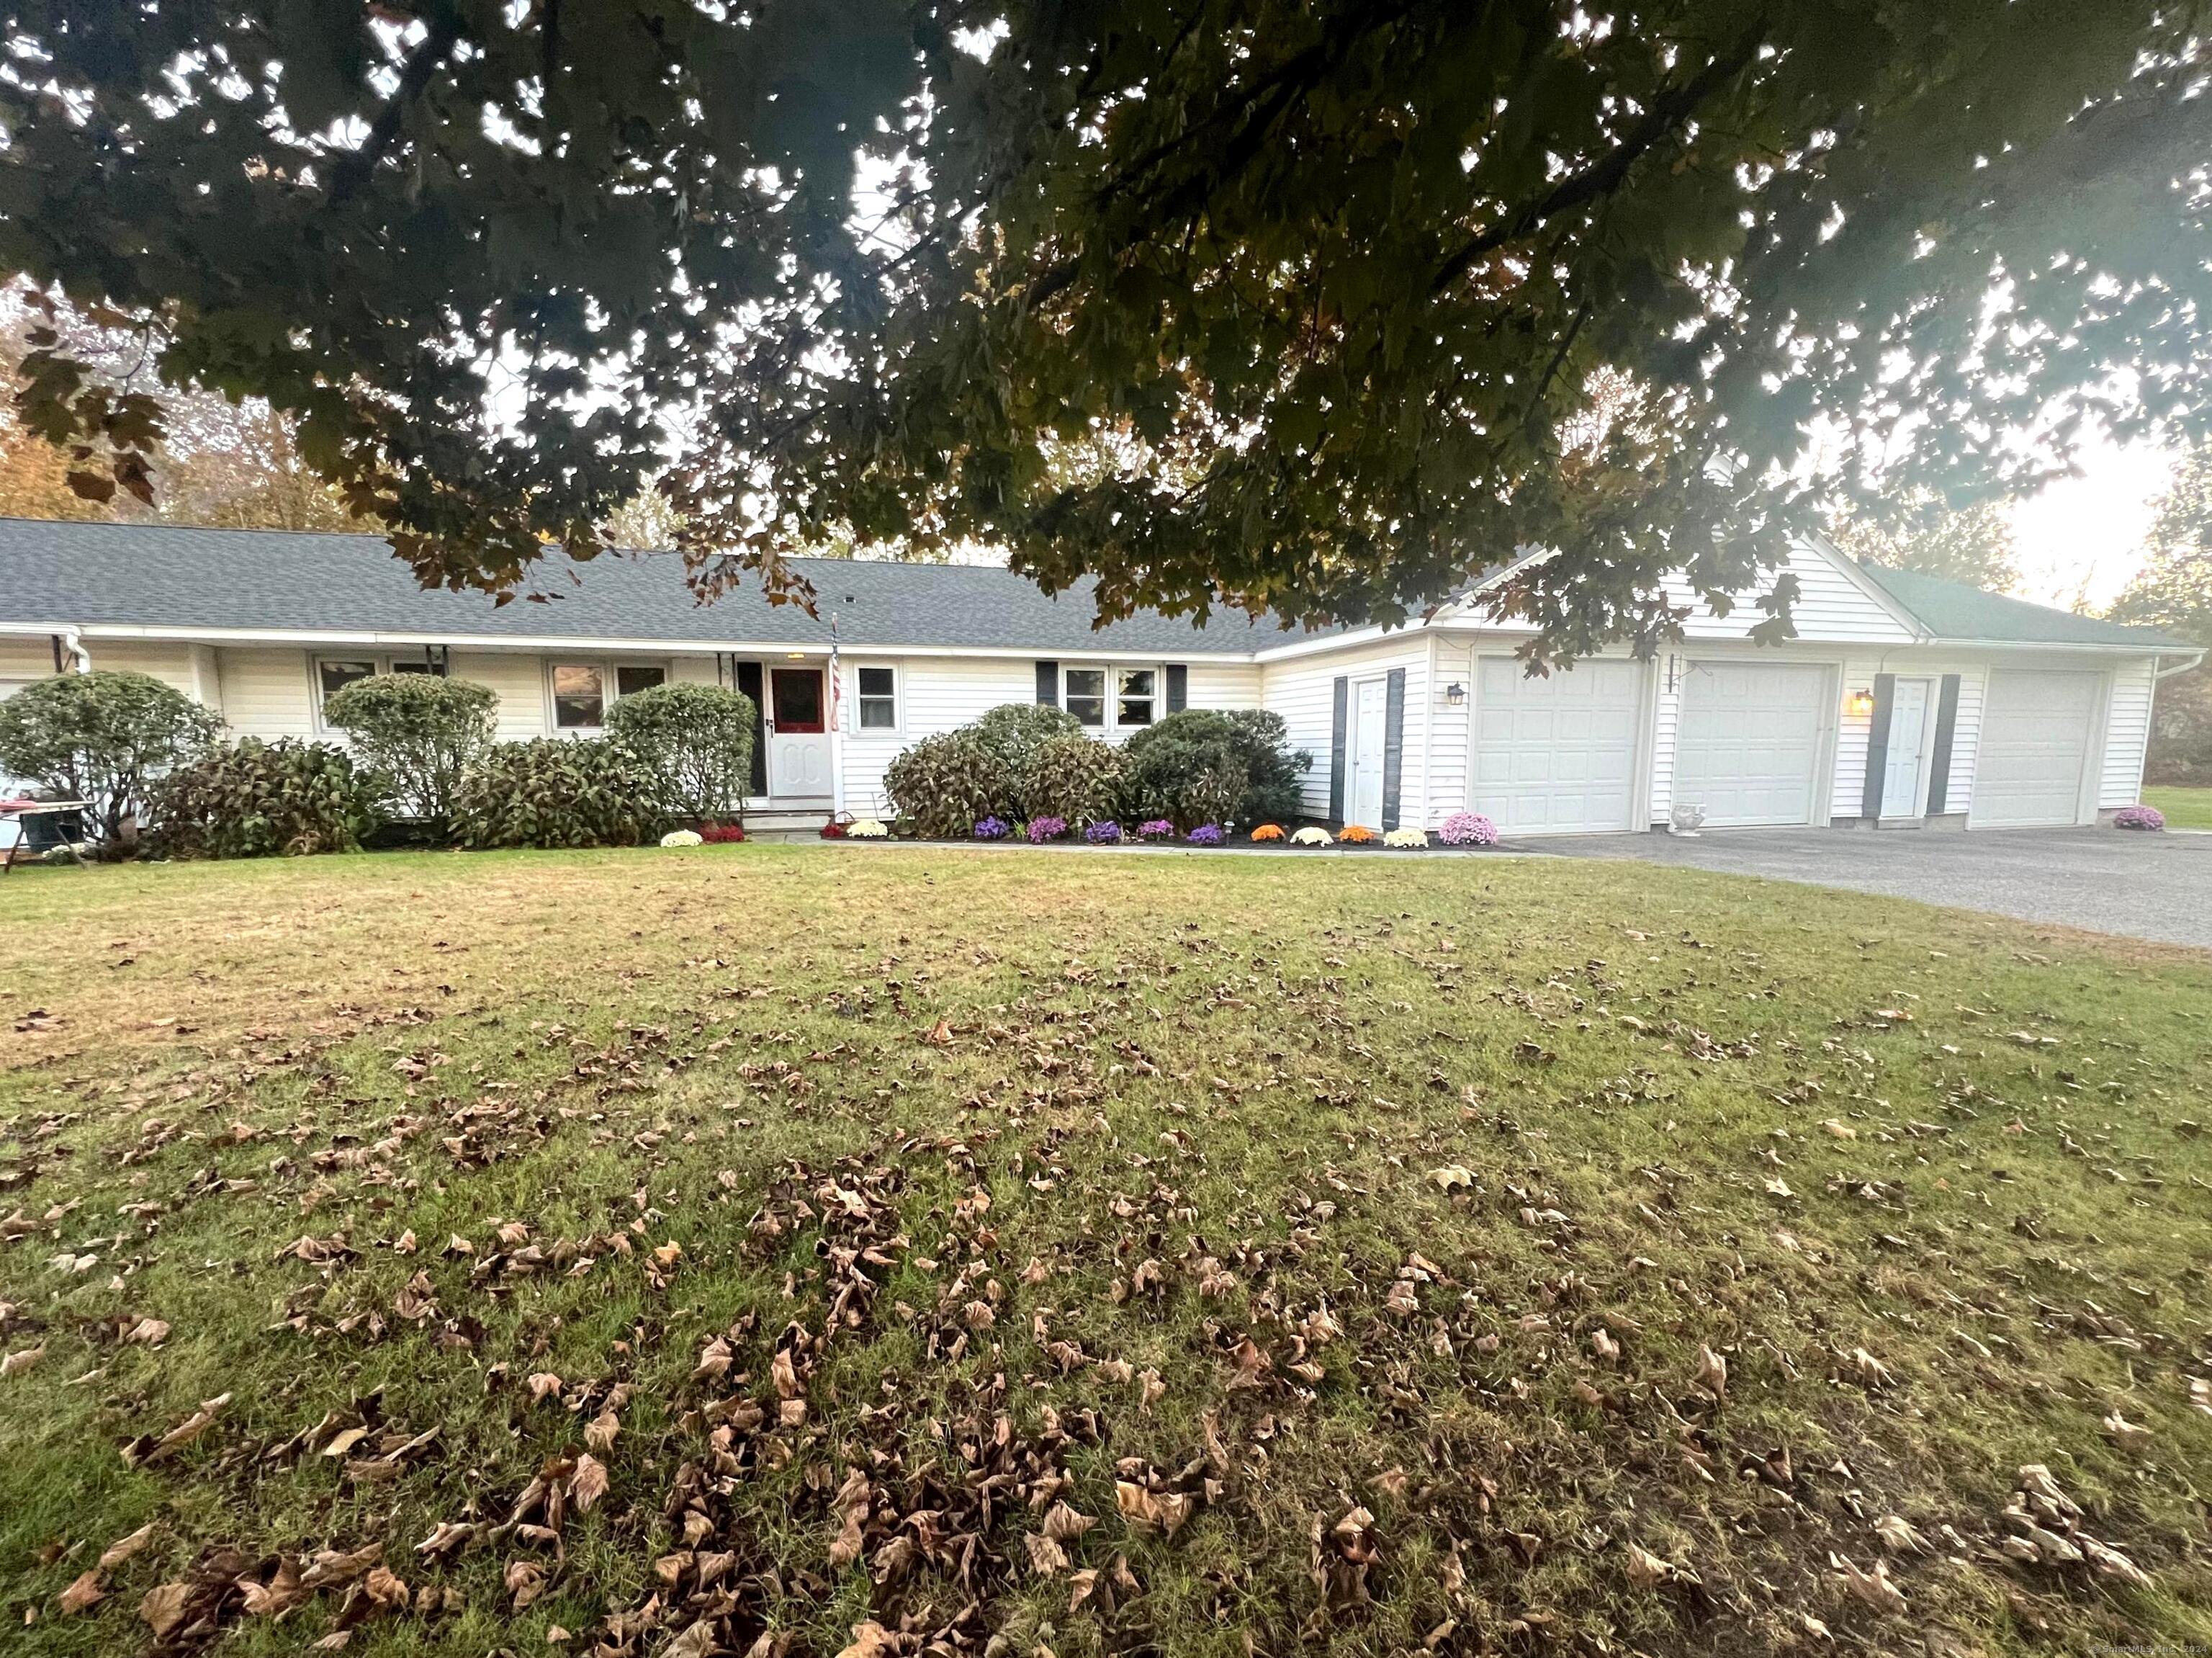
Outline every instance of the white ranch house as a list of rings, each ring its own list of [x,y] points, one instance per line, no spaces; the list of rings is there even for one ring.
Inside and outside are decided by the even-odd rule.
[[[495,607],[483,594],[422,591],[380,537],[0,520],[0,695],[42,675],[87,666],[151,673],[216,709],[240,735],[323,739],[322,699],[347,681],[377,670],[449,673],[494,688],[501,739],[594,732],[614,698],[665,680],[733,684],[751,693],[764,716],[752,808],[793,826],[880,811],[883,769],[904,746],[1010,701],[1054,701],[1110,741],[1184,706],[1273,709],[1313,759],[1304,804],[1319,820],[1432,828],[1455,811],[1481,811],[1512,837],[1663,826],[1676,806],[1703,808],[1706,826],[1942,825],[1974,829],[2087,824],[2138,799],[2154,685],[2202,654],[2163,636],[1852,563],[1819,539],[1796,549],[1797,639],[1773,648],[1745,638],[1756,611],[1691,614],[1683,642],[1645,661],[1607,654],[1547,678],[1526,678],[1512,653],[1527,635],[1482,616],[1480,588],[1424,624],[1304,633],[1219,619],[1205,628],[1152,614],[1093,631],[1087,591],[1054,600],[1003,569],[809,559],[820,616],[743,590],[701,607],[670,554],[549,562],[538,583],[546,600]],[[832,617],[841,682],[831,695]]]

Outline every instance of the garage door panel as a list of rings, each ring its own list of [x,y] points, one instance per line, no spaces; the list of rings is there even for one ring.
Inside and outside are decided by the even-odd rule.
[[[1830,710],[1829,670],[1825,665],[1693,661],[1689,666],[1677,728],[1674,798],[1680,804],[1704,806],[1710,827],[1802,825],[1812,822],[1818,802],[1818,783]]]
[[[2080,821],[2084,779],[2093,744],[2094,719],[2101,703],[2102,675],[2087,671],[1994,670],[1988,678],[1970,812],[1972,825],[1985,827],[2063,826]]]
[[[1528,679],[1514,658],[1485,656],[1478,661],[1475,752],[1472,765],[1474,809],[1489,816],[1507,833],[1616,832],[1632,828],[1641,680],[1640,665],[1618,661],[1588,661],[1546,679]]]

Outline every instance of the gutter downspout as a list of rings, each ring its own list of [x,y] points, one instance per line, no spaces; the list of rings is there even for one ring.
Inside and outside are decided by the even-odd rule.
[[[92,671],[91,658],[83,643],[80,629],[70,625],[53,636],[57,674],[65,671],[85,675]],[[64,658],[68,661],[67,670],[64,667]]]

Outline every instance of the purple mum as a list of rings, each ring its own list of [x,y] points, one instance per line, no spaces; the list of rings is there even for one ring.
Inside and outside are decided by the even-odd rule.
[[[1437,832],[1439,839],[1447,845],[1495,845],[1500,838],[1492,820],[1479,814],[1463,812],[1454,814],[1446,818]]]
[[[1173,838],[1176,832],[1172,822],[1164,819],[1154,819],[1140,823],[1136,832],[1139,838],[1148,840],[1169,839]]]
[[[1093,844],[1101,845],[1119,844],[1123,838],[1121,827],[1117,822],[1107,820],[1091,823],[1085,832],[1086,840]]]
[[[1218,846],[1224,843],[1224,832],[1218,825],[1208,823],[1197,826],[1186,838],[1188,844],[1197,846]]]
[[[2114,815],[2113,823],[2116,827],[2141,832],[2158,832],[2166,827],[2163,814],[2156,808],[2144,805],[2133,805],[2120,809]]]
[[[1012,832],[1010,824],[995,815],[989,815],[976,822],[973,827],[973,838],[979,840],[992,841],[1005,839]]]
[[[1068,826],[1064,819],[1054,816],[1042,816],[1032,820],[1028,826],[1027,838],[1034,844],[1040,844],[1059,838],[1066,833]]]

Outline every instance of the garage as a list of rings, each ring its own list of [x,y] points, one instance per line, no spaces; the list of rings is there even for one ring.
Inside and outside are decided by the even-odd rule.
[[[1586,660],[1544,678],[1528,678],[1518,659],[1484,655],[1476,661],[1472,806],[1508,834],[1620,832],[1632,828],[1643,665],[1627,661]]]
[[[1819,665],[1692,661],[1682,682],[1672,800],[1679,806],[1703,806],[1708,827],[1805,825],[1814,822],[1832,701],[1829,668]]]
[[[2102,695],[2103,675],[2094,672],[1996,669],[1989,676],[1969,816],[1975,828],[2071,825],[2081,820],[2085,783]]]

